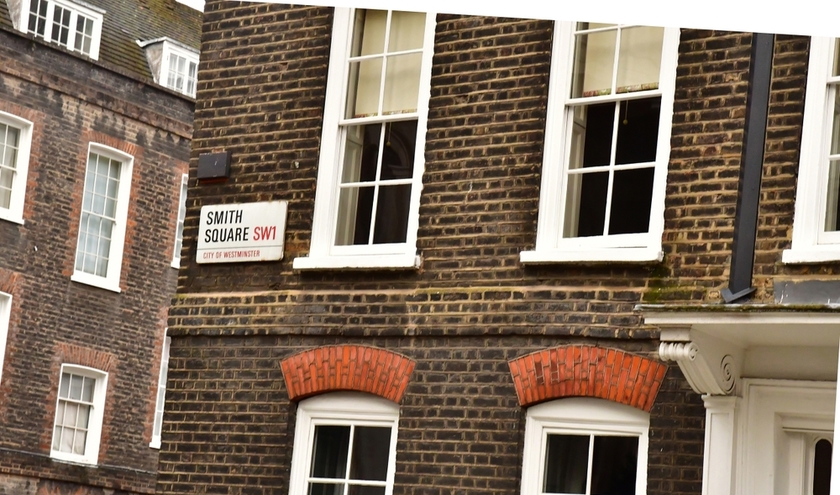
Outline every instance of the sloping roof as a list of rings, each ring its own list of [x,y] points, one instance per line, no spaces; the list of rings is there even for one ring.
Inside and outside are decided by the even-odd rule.
[[[143,49],[137,44],[137,40],[142,41],[165,37],[175,40],[198,51],[200,47],[202,13],[192,8],[172,0],[84,0],[84,3],[98,7],[105,10],[99,56],[99,61],[106,65],[117,67],[127,74],[145,80],[151,80],[152,76]],[[15,31],[10,17],[7,0],[0,0],[0,29]],[[25,0],[24,4],[28,8],[29,1]]]

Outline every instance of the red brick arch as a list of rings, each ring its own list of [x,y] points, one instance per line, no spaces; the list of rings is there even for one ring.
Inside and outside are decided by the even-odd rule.
[[[618,350],[586,345],[569,345],[539,351],[511,360],[509,364],[520,405],[524,407],[549,400],[570,397],[586,397],[601,398],[628,405],[649,412],[668,368],[659,361]]]
[[[285,359],[280,363],[290,400],[298,400],[325,392],[345,390],[366,392],[399,403],[406,391],[410,376],[415,366],[415,362],[407,357],[387,350],[357,345],[338,345],[320,347],[302,352]]]

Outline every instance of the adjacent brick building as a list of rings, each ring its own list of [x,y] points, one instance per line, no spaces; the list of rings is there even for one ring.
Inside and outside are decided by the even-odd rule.
[[[158,488],[159,493],[324,493],[633,493],[638,494],[825,493],[826,443],[832,438],[837,345],[840,327],[832,309],[833,272],[840,255],[832,236],[836,223],[834,176],[830,129],[838,74],[835,41],[792,36],[759,37],[746,33],[289,6],[212,1],[206,6],[191,178],[204,172],[198,154],[230,152],[230,177],[189,183],[184,258],[168,323],[172,344]],[[240,211],[240,204],[287,201],[283,260],[212,264],[204,255],[220,217],[201,216],[202,206]],[[756,240],[748,239],[746,178],[750,162],[760,170]],[[753,293],[730,282],[735,239],[756,249],[746,254]],[[242,245],[219,247],[219,257],[262,256]],[[800,151],[808,138],[824,151],[809,159]],[[766,101],[760,95],[762,73],[772,76]],[[752,117],[763,107],[767,119]]]
[[[162,400],[157,400],[168,306],[175,287],[180,251],[179,210],[189,158],[201,13],[170,0],[93,0],[82,2],[67,0],[1,0],[0,5],[0,419],[0,494],[153,493],[156,480]]]

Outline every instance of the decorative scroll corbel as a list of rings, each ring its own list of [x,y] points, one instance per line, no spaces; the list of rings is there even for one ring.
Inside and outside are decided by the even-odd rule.
[[[742,352],[740,348],[693,331],[679,331],[673,340],[668,341],[669,334],[663,329],[659,351],[662,360],[676,362],[694,391],[699,394],[716,395],[728,395],[734,392],[736,382],[740,375],[740,364]]]

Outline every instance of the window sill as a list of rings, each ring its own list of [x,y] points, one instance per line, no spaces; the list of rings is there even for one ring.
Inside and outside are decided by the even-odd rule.
[[[71,281],[84,284],[118,293],[121,292],[120,286],[107,279],[90,275],[86,273],[75,272],[71,277]]]
[[[0,220],[4,220],[15,224],[24,225],[24,221],[22,217],[18,216],[12,214],[7,211],[0,210]]]
[[[421,261],[419,256],[412,254],[400,254],[396,255],[373,255],[298,257],[293,260],[293,270],[326,270],[357,269],[361,270],[368,269],[416,269],[420,267]]]
[[[97,460],[88,458],[88,457],[52,451],[51,450],[50,457],[53,461],[58,461],[64,463],[78,465],[86,467],[97,467]]]
[[[520,263],[527,264],[578,263],[604,263],[608,262],[631,263],[660,262],[663,258],[662,248],[635,247],[633,248],[608,248],[581,250],[536,250],[520,252]]]
[[[813,246],[803,249],[787,249],[782,252],[782,263],[787,264],[810,264],[826,262],[840,261],[840,246],[836,245],[826,245],[822,246]]]

